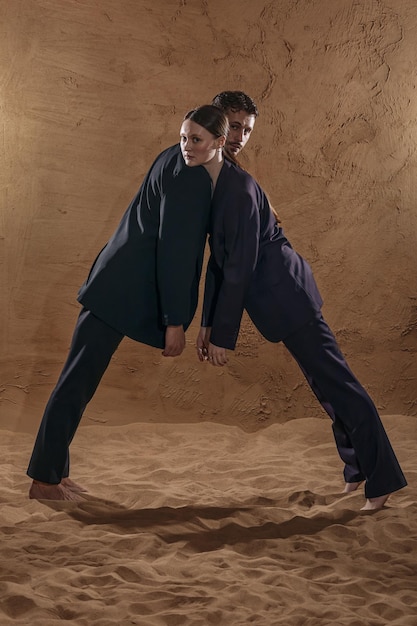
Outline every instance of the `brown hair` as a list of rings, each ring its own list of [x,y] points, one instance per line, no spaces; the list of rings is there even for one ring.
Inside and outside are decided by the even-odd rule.
[[[255,103],[250,96],[241,91],[223,91],[215,96],[212,101],[212,104],[223,110],[224,112],[231,111],[235,112],[244,111],[249,115],[258,116],[258,110]]]
[[[212,105],[203,105],[191,110],[184,116],[184,120],[190,119],[204,128],[217,138],[221,136],[227,137],[229,130],[229,123],[226,115],[219,108]]]
[[[191,110],[184,116],[184,120],[188,119],[200,125],[217,138],[221,136],[227,137],[229,130],[229,124],[227,116],[220,108],[210,104],[211,105],[203,105]],[[227,148],[223,147],[223,152],[224,156],[238,165],[237,161]]]

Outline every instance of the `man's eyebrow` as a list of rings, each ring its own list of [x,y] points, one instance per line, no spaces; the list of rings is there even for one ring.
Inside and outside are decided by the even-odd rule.
[[[252,130],[252,127],[248,124],[243,124],[239,121],[235,120],[237,121],[232,121],[230,122],[230,126],[236,125],[241,127],[244,128]]]

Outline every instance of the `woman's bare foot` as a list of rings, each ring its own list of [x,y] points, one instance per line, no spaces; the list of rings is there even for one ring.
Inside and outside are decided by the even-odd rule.
[[[361,510],[366,511],[377,510],[382,509],[388,499],[390,495],[391,494],[389,494],[374,498],[368,498],[366,501],[365,505],[361,509]]]
[[[63,486],[76,493],[86,493],[88,489],[86,489],[68,477],[62,479],[60,484]]]
[[[75,501],[79,501],[83,499],[81,495],[70,489],[61,483],[59,484],[54,484],[44,483],[34,480],[29,491],[29,499],[46,500],[56,500]]]
[[[355,482],[345,483],[345,487],[343,491],[343,493],[350,493],[356,491],[360,485],[363,481],[358,481],[360,482]]]

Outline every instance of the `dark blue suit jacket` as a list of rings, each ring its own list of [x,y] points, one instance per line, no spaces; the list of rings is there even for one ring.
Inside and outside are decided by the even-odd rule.
[[[162,152],[155,160],[138,192],[125,213],[116,231],[96,259],[88,277],[79,292],[78,300],[96,316],[123,334],[143,343],[162,348],[165,344],[166,325],[182,325],[187,328],[195,313],[198,297],[198,288],[206,238],[211,199],[211,180],[204,167],[186,167],[178,144]]]
[[[243,312],[245,308],[256,326],[265,338],[272,342],[278,342],[303,325],[320,311],[322,300],[309,265],[292,247],[272,214],[267,197],[255,180],[246,172],[229,161],[225,160],[216,185],[212,206],[209,241],[211,252],[207,270],[202,325],[212,327],[211,342],[217,346],[234,349],[237,339]]]

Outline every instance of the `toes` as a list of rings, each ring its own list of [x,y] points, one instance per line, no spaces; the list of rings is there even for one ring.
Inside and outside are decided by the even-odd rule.
[[[61,482],[61,485],[71,491],[78,493],[86,493],[88,489],[86,489],[68,477],[67,478],[63,478]]]

